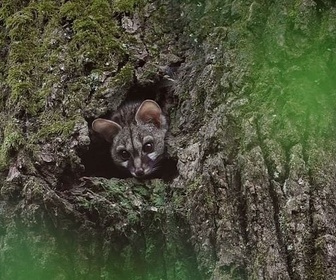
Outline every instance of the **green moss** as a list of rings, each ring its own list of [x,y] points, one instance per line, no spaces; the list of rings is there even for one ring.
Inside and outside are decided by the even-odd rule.
[[[4,137],[2,143],[0,147],[0,169],[1,169],[5,168],[8,164],[10,159],[10,154],[18,151],[25,143],[26,142],[23,136],[20,132],[20,130],[16,123],[12,122],[7,122],[7,125],[4,130]]]
[[[21,10],[22,9],[23,9],[26,4],[25,1],[17,0],[3,0],[2,2],[1,0],[0,14],[0,18],[4,18],[5,19],[7,18],[16,12]]]
[[[15,40],[19,40],[23,38],[21,37],[25,37],[24,30],[26,28],[30,26],[34,23],[34,19],[33,10],[31,9],[26,8],[26,9],[19,11],[7,18],[5,23],[6,27],[9,31],[9,36]]]
[[[59,12],[60,12],[60,16],[65,18],[68,20],[73,20],[81,16],[81,14],[83,11],[83,6],[87,7],[87,1],[67,1],[61,6]]]
[[[119,48],[114,36],[117,32],[115,21],[111,16],[112,12],[109,1],[88,1],[85,6],[82,1],[70,1],[61,6],[52,1],[47,0],[27,3],[25,7],[21,7],[18,2],[4,0],[0,9],[0,13],[5,20],[7,34],[1,34],[3,38],[9,37],[11,43],[6,63],[3,67],[10,65],[2,87],[8,87],[10,93],[7,99],[2,101],[4,106],[13,114],[23,114],[28,117],[36,117],[34,129],[26,132],[29,139],[29,147],[33,149],[32,143],[57,136],[68,137],[72,132],[78,116],[78,109],[82,107],[85,94],[69,94],[66,90],[76,92],[85,90],[85,79],[77,80],[70,80],[67,84],[67,90],[57,87],[57,91],[52,89],[59,84],[62,75],[69,79],[69,73],[81,73],[86,62],[93,62],[96,67],[104,68],[115,54],[119,57],[123,52]],[[20,141],[21,127],[17,126],[10,134],[6,131],[1,150],[1,163],[7,162],[8,152],[12,146],[18,145]],[[73,36],[70,41],[59,28],[60,21],[65,18],[73,21]],[[51,104],[47,104],[52,93]],[[54,111],[52,116],[47,108]],[[66,45],[67,51],[63,50]]]
[[[130,64],[126,64],[125,66],[121,68],[117,75],[113,78],[113,83],[115,83],[117,85],[121,86],[132,82],[134,75],[134,67]]]
[[[61,16],[72,20],[73,35],[69,44],[69,59],[77,58],[77,61],[83,65],[90,63],[94,65],[94,68],[102,68],[108,69],[114,56],[118,57],[124,53],[116,37],[118,34],[118,30],[116,22],[112,15],[113,15],[113,11],[109,1],[103,0],[96,0],[85,4],[80,1],[74,1],[65,3],[60,9]]]
[[[117,0],[115,1],[114,2],[114,10],[117,12],[133,12],[137,4],[139,4],[143,1],[139,0]]]
[[[152,196],[151,195],[152,206],[156,207],[159,211],[165,208],[166,204],[165,197],[165,189],[168,187],[160,181],[154,188],[154,190]]]
[[[43,107],[40,101],[40,97],[35,94],[40,85],[39,80],[40,82],[41,66],[40,60],[44,61],[39,38],[42,21],[42,19],[38,20],[39,13],[44,17],[50,14],[50,10],[46,10],[46,2],[41,2],[40,5],[45,10],[43,15],[38,9],[38,5],[32,4],[19,11],[18,11],[7,17],[5,22],[7,30],[9,30],[8,35],[12,42],[8,57],[8,63],[11,67],[8,69],[7,84],[11,91],[7,104],[15,112],[25,112],[32,115],[37,114]]]
[[[49,139],[56,136],[68,137],[73,133],[74,127],[76,123],[76,120],[72,119],[68,120],[59,120],[57,116],[54,120],[50,119],[51,118],[47,119],[46,123],[41,125],[41,127],[35,135],[34,134],[33,140],[37,140],[40,141],[45,139]]]
[[[48,20],[57,15],[58,11],[58,5],[52,0],[46,0],[42,1],[38,1],[38,3],[36,3],[36,8],[38,11],[38,17],[40,20],[40,22],[38,23],[42,24],[42,21],[48,19]]]

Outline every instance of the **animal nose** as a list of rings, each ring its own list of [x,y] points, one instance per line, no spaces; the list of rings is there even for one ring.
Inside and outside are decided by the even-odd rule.
[[[135,171],[135,175],[138,177],[141,177],[145,175],[143,174],[145,174],[143,169],[141,168],[142,169],[138,169]]]

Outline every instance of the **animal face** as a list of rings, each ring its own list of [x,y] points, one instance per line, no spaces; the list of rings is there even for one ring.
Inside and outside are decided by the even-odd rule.
[[[141,178],[146,177],[154,173],[160,167],[160,162],[164,156],[165,150],[165,138],[168,127],[166,118],[162,113],[161,109],[157,103],[151,100],[146,100],[136,106],[126,106],[122,108],[116,113],[118,122],[110,120],[100,119],[95,120],[92,125],[93,130],[102,135],[105,139],[111,143],[111,156],[116,165],[126,168],[134,177]],[[132,114],[132,108],[135,110]]]
[[[158,169],[160,161],[162,158],[165,151],[165,137],[166,131],[156,127],[152,124],[147,124],[143,125],[134,125],[122,128],[113,140],[113,144],[111,147],[111,152],[112,158],[116,164],[128,169],[131,174],[135,177],[144,177],[150,175]]]

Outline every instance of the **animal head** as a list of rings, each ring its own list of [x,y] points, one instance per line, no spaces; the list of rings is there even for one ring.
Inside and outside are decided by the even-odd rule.
[[[158,169],[160,161],[163,157],[165,152],[165,137],[168,127],[167,120],[158,104],[152,100],[144,100],[136,110],[135,114],[131,115],[132,120],[129,120],[128,124],[123,126],[115,121],[104,119],[96,119],[92,125],[93,130],[103,136],[105,140],[111,143],[111,155],[114,163],[127,169],[135,177],[139,178],[148,176]]]

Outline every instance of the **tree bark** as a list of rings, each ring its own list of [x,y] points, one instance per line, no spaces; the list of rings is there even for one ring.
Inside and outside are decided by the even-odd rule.
[[[214,1],[127,0],[61,1],[4,1],[0,5],[0,88],[2,93],[0,118],[1,144],[0,150],[1,184],[0,207],[0,279],[288,279],[333,279],[336,272],[335,175],[335,75],[336,7],[333,1]],[[140,98],[152,98],[162,103],[170,118],[170,134],[167,145],[171,160],[170,169],[177,162],[178,175],[162,174],[162,178],[144,181],[121,177],[111,166],[107,145],[92,132],[91,123],[95,118],[107,116],[124,101]]]

